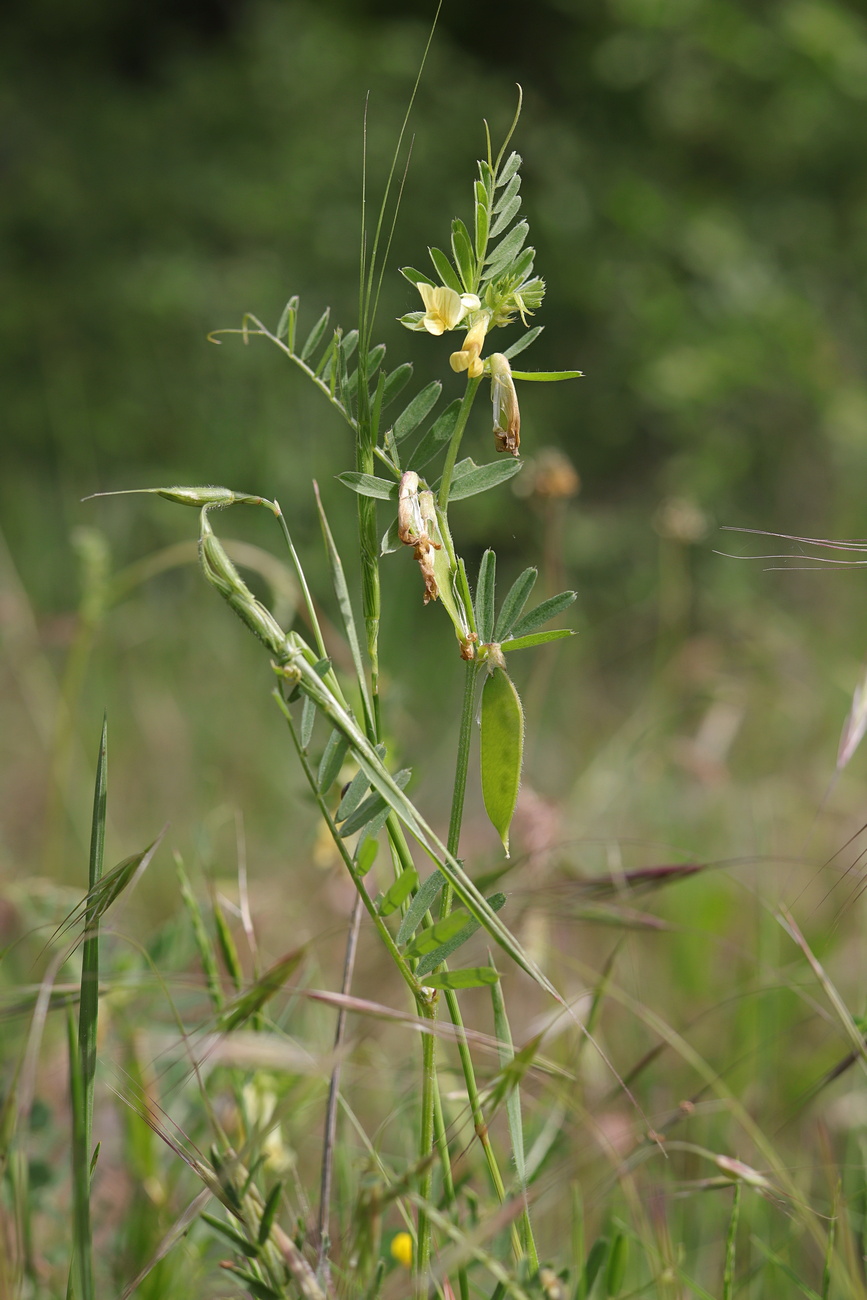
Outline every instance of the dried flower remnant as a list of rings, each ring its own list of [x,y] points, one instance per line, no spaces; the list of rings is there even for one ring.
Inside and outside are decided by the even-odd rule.
[[[507,452],[516,457],[519,455],[520,441],[520,412],[513,378],[509,362],[504,354],[494,353],[489,359],[491,379],[491,393],[493,408],[493,429],[496,447],[499,452]]]
[[[437,599],[439,594],[434,572],[434,552],[441,549],[441,545],[428,535],[428,525],[436,522],[435,506],[431,492],[419,492],[419,476],[411,470],[402,475],[399,489],[398,512],[398,536],[402,543],[413,547],[425,584],[424,604]]]

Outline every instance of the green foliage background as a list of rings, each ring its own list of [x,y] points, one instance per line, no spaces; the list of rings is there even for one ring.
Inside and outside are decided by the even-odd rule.
[[[580,388],[535,396],[526,423],[555,435],[577,462],[594,504],[688,492],[716,520],[803,531],[817,520],[859,530],[857,479],[865,467],[864,275],[867,258],[867,197],[864,171],[867,28],[861,6],[810,0],[763,5],[706,0],[616,0],[604,5],[561,2],[537,5],[530,23],[517,7],[446,5],[414,122],[416,140],[395,262],[443,236],[449,216],[467,206],[467,170],[481,148],[481,115],[497,126],[511,112],[514,79],[528,92],[521,136],[534,234],[550,284],[544,349],[552,364],[581,364],[589,378]],[[42,1],[5,18],[2,360],[7,432],[2,505],[11,538],[21,537],[42,596],[55,602],[62,588],[55,547],[32,545],[49,519],[66,522],[80,491],[160,478],[253,479],[306,495],[303,476],[287,473],[287,445],[300,451],[299,423],[333,456],[324,415],[309,417],[275,356],[219,353],[202,342],[206,330],[236,321],[245,308],[275,319],[290,291],[333,302],[343,320],[353,314],[363,102],[369,88],[372,178],[380,177],[431,16],[422,8],[282,2],[144,8]],[[406,306],[412,292],[395,278],[385,316]],[[414,339],[419,366],[431,365],[427,349]]]
[[[863,280],[867,253],[867,24],[858,4],[793,0],[759,6],[728,0],[546,0],[529,17],[518,5],[445,6],[414,116],[415,141],[392,264],[415,262],[469,203],[469,180],[487,115],[495,136],[511,119],[516,79],[527,94],[517,145],[526,158],[525,187],[539,266],[551,285],[533,363],[584,369],[580,384],[524,390],[524,449],[557,443],[574,461],[585,485],[560,539],[567,578],[581,589],[583,641],[570,670],[585,753],[641,696],[660,661],[657,632],[671,633],[661,659],[698,634],[712,636],[726,663],[766,674],[761,712],[806,712],[813,721],[769,734],[761,724],[745,763],[768,764],[821,737],[821,772],[867,637],[854,577],[770,576],[712,554],[728,547],[721,523],[830,535],[859,535],[867,440]],[[362,124],[366,92],[372,194],[381,181],[432,15],[419,6],[278,0],[154,6],[39,0],[2,18],[2,277],[0,340],[5,432],[0,504],[6,538],[51,655],[61,656],[81,572],[70,538],[79,524],[102,529],[118,566],[188,534],[185,517],[143,498],[79,504],[85,492],[164,482],[212,481],[279,496],[312,565],[320,562],[309,484],[347,465],[346,435],[276,352],[228,339],[218,349],[205,336],[250,309],[274,324],[289,293],[299,292],[312,321],[326,301],[347,325],[354,321]],[[192,575],[141,594],[125,639],[181,679],[202,638],[228,667],[239,652]],[[465,515],[466,534],[516,564],[539,553],[540,518],[503,495],[500,507]],[[421,379],[443,368],[428,339],[402,333],[392,319],[417,303],[394,270],[379,323],[394,358],[411,355]],[[669,544],[654,531],[661,504],[681,497],[701,511],[707,528],[696,546]],[[815,706],[796,705],[781,666],[785,654],[822,657]],[[89,680],[93,710],[132,667],[107,656]],[[406,640],[421,615],[409,567],[394,568],[407,594],[393,636]],[[207,686],[196,677],[204,736],[213,741]],[[447,643],[436,629],[425,639],[434,655]],[[659,602],[674,588],[672,626]],[[174,650],[156,634],[169,618]]]
[[[517,146],[525,157],[525,193],[539,268],[549,282],[542,337],[526,364],[583,368],[580,383],[523,389],[524,451],[558,444],[579,469],[584,487],[558,538],[564,577],[580,589],[579,641],[555,695],[572,723],[570,739],[540,743],[538,780],[558,797],[672,661],[677,684],[663,730],[691,725],[721,681],[746,673],[751,691],[741,760],[750,775],[815,752],[817,800],[867,635],[855,575],[771,575],[712,553],[730,547],[720,523],[832,536],[860,534],[867,435],[863,280],[867,254],[867,24],[858,4],[797,0],[759,6],[728,0],[546,0],[529,17],[518,5],[445,5],[414,115],[414,148],[379,328],[395,360],[412,357],[420,380],[443,370],[430,339],[403,333],[393,318],[417,303],[395,269],[445,237],[451,215],[465,213],[485,115],[496,137],[511,120],[516,79],[526,89]],[[319,477],[342,545],[352,546],[330,475],[348,464],[346,433],[274,350],[205,338],[251,309],[274,326],[289,293],[299,292],[311,323],[326,302],[346,325],[354,323],[363,111],[367,92],[371,193],[381,184],[432,15],[420,6],[279,0],[153,6],[40,0],[3,16],[0,366],[4,396],[3,528],[49,658],[61,663],[82,578],[80,525],[101,530],[115,568],[190,534],[185,515],[141,497],[80,504],[85,492],[168,482],[216,482],[279,496],[313,571],[321,561],[309,479]],[[83,680],[86,719],[108,704],[172,751],[157,764],[168,773],[188,766],[215,791],[227,769],[261,799],[268,747],[250,718],[233,755],[221,757],[217,702],[239,699],[241,671],[255,660],[191,573],[151,584],[93,642],[98,658]],[[410,685],[393,687],[394,723],[411,739],[430,705],[410,692],[448,652],[448,633],[420,609],[411,566],[393,562],[392,638],[401,647]],[[544,529],[538,510],[516,509],[507,489],[479,514],[463,511],[468,553],[492,543],[507,567],[540,557]],[[42,796],[33,792],[46,756],[34,745],[28,797],[10,797],[12,861],[33,848]],[[672,498],[698,508],[705,523],[694,546],[658,537],[660,508]],[[124,684],[147,665],[162,705],[143,705]],[[232,523],[263,544],[262,520]],[[704,666],[681,672],[682,647]]]

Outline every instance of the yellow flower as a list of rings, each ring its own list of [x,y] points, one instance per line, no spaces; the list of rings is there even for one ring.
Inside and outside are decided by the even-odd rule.
[[[413,1257],[413,1240],[411,1234],[405,1230],[396,1234],[392,1240],[390,1247],[390,1252],[393,1258],[407,1269],[411,1268]]]
[[[425,314],[420,323],[430,333],[437,336],[456,327],[469,310],[478,310],[480,300],[474,295],[466,294],[462,296],[452,289],[445,286],[436,287],[419,281],[417,286],[424,304]]]
[[[496,353],[489,358],[491,381],[491,392],[493,407],[493,429],[497,450],[508,452],[515,456],[519,455],[520,439],[520,414],[514,382],[509,362],[505,355]]]
[[[483,313],[467,333],[461,350],[451,354],[450,359],[451,368],[457,372],[468,371],[468,377],[472,379],[479,378],[483,372],[483,365],[480,355],[485,339],[490,319],[489,313]]]

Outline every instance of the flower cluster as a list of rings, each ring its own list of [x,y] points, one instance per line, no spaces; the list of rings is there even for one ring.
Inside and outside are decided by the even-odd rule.
[[[517,397],[509,363],[504,354],[496,353],[485,359],[481,355],[489,330],[495,326],[511,323],[515,310],[522,314],[533,309],[514,292],[507,301],[503,298],[496,306],[484,305],[477,295],[468,293],[461,295],[448,286],[436,286],[424,281],[416,281],[424,306],[424,311],[411,313],[400,319],[405,326],[438,336],[463,324],[468,329],[460,349],[451,353],[449,360],[452,370],[458,373],[466,372],[468,379],[478,379],[487,373],[491,376],[494,414],[494,431],[497,449],[518,456],[520,421]],[[530,301],[536,302],[535,294]]]

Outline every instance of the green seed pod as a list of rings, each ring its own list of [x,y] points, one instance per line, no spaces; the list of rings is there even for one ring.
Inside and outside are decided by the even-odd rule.
[[[502,840],[507,857],[509,853],[509,831],[519,792],[523,750],[524,724],[522,705],[514,685],[504,669],[496,666],[488,677],[483,687],[481,713],[481,775],[484,803],[489,819]]]

